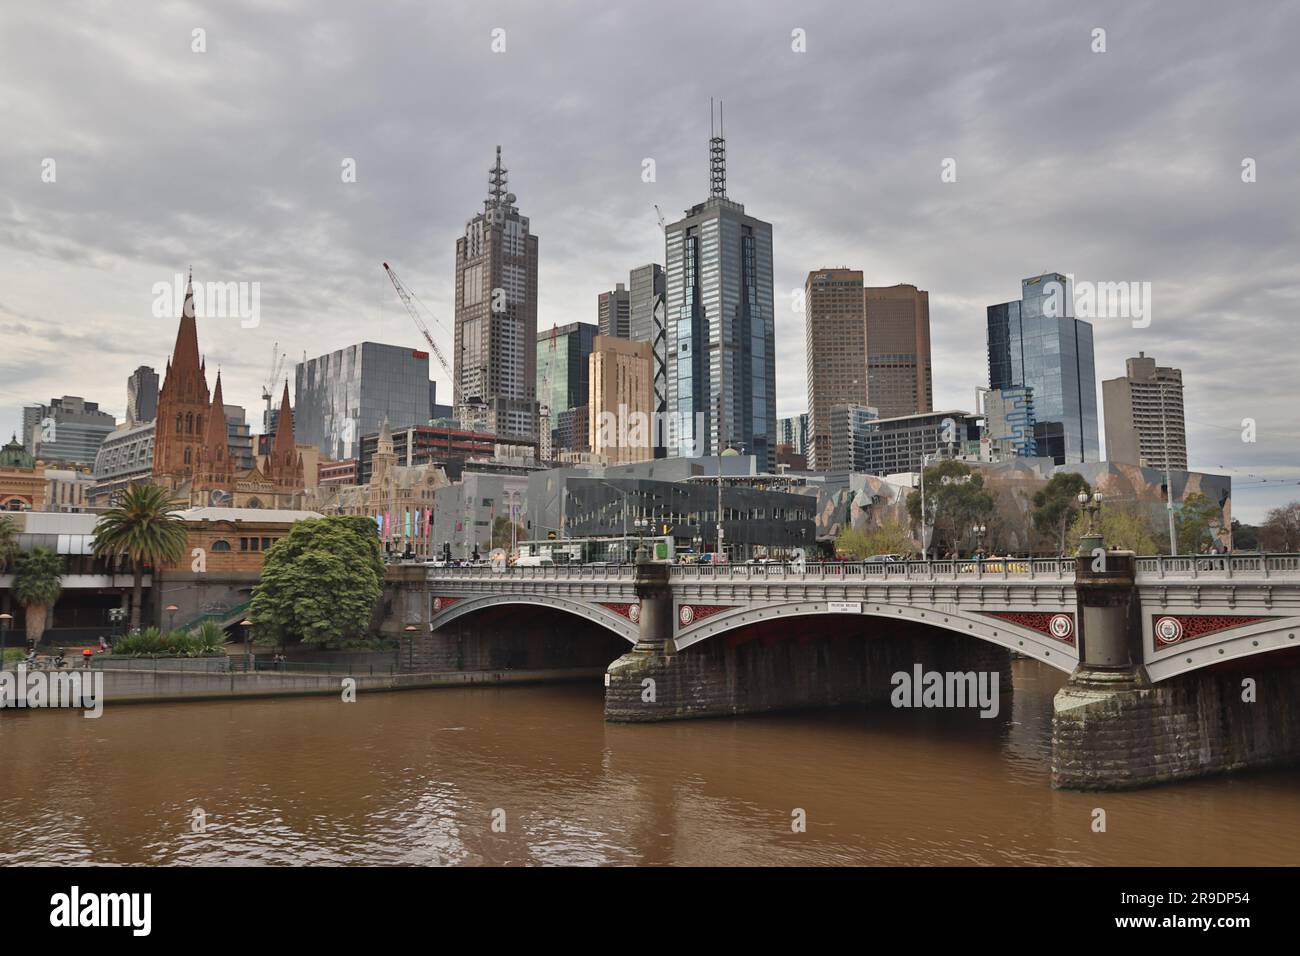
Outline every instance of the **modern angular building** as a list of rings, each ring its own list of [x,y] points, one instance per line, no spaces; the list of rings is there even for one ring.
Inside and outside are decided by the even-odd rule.
[[[1071,284],[1065,275],[1050,273],[1022,280],[1022,299],[987,307],[989,381],[990,389],[1032,388],[1035,415],[1034,436],[1038,456],[1050,457],[1057,464],[1099,461],[1099,437],[1092,325],[1074,317]]]
[[[1187,459],[1182,374],[1180,369],[1158,366],[1141,351],[1138,357],[1126,359],[1125,377],[1102,381],[1102,387],[1106,437],[1106,460],[1118,463],[1142,465],[1149,468],[1187,471]]]
[[[498,145],[495,166],[489,171],[490,190],[482,211],[469,220],[456,243],[453,402],[458,411],[466,404],[481,404],[488,429],[498,435],[537,440],[538,414],[536,362],[538,238],[531,233],[528,218],[519,214],[515,194],[507,191],[507,170],[501,166],[501,151]]]
[[[933,399],[928,292],[912,285],[900,284],[892,287],[864,287],[865,343],[867,371],[867,401],[885,418],[925,413],[931,411]]]
[[[668,454],[705,455],[731,449],[756,456],[766,471],[771,469],[775,460],[776,428],[772,225],[747,214],[743,205],[726,197],[725,140],[720,132],[710,139],[711,183],[709,199],[690,208],[681,219],[665,226],[666,255],[667,385],[668,413],[676,416],[678,427]]]
[[[160,387],[160,378],[152,367],[140,366],[129,376],[127,384],[127,400],[126,421],[128,425],[138,424],[153,421],[157,414],[157,404]]]
[[[296,406],[293,411],[293,430],[299,441],[317,446],[322,454],[336,461],[357,457],[361,436],[377,433],[385,419],[395,428],[427,424],[430,414],[429,353],[375,342],[363,342],[295,365]],[[278,421],[271,421],[270,434],[278,431]]]
[[[990,444],[990,450],[994,460],[999,461],[1014,457],[1037,457],[1037,448],[1034,436],[1035,416],[1032,389],[1024,386],[1013,386],[1008,388],[988,390],[984,397],[984,409],[986,421],[986,435]]]
[[[23,408],[23,445],[32,455],[50,465],[57,463],[87,467],[93,466],[99,446],[116,427],[115,417],[99,410],[97,402],[89,402],[78,396],[65,396],[51,399],[50,404],[36,404]]]
[[[868,382],[866,356],[865,302],[862,271],[844,268],[810,271],[805,283],[806,375],[808,398],[808,447],[805,453],[810,467],[827,469],[832,458],[831,408],[836,405],[868,406]]]
[[[656,413],[667,411],[668,399],[667,370],[667,331],[665,289],[665,275],[663,267],[654,262],[634,269],[630,272],[630,338],[635,341],[647,341],[651,343],[652,354],[653,406]],[[667,448],[657,447],[656,453],[659,457],[667,453]]]
[[[536,333],[536,346],[537,394],[539,402],[548,408],[553,424],[563,411],[587,404],[588,397],[588,363],[598,331],[597,325],[575,322]]]
[[[598,326],[600,335],[614,337],[628,338],[630,334],[630,320],[631,308],[630,293],[623,283],[617,283],[614,290],[603,292],[598,295]]]

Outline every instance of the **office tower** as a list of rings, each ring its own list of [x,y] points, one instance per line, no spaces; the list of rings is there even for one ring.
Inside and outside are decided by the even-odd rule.
[[[116,426],[115,417],[99,410],[97,402],[89,402],[78,396],[64,396],[60,398],[52,398],[49,404],[34,404],[23,409],[23,446],[33,456],[49,465],[56,463],[88,467],[93,466],[98,448]]]
[[[667,401],[669,415],[676,419],[676,434],[671,437],[670,454],[714,455],[728,449],[755,456],[761,469],[772,470],[776,443],[774,303],[771,224],[745,214],[744,206],[726,196],[725,139],[720,131],[710,139],[710,194],[707,200],[688,209],[683,218],[666,226]]]
[[[299,441],[316,446],[322,454],[336,461],[356,457],[362,435],[377,433],[386,419],[392,428],[427,424],[430,415],[429,360],[428,352],[373,342],[363,342],[295,365],[295,406],[292,411],[291,429]],[[279,432],[278,409],[266,424],[267,436]]]
[[[801,456],[807,454],[808,424],[808,412],[797,415],[778,419],[778,444],[790,445],[793,453]]]
[[[1037,451],[1034,435],[1035,417],[1032,389],[1024,386],[1012,386],[1006,388],[990,390],[984,393],[984,410],[986,421],[986,431],[993,459],[999,461],[1014,457],[1036,457]]]
[[[1188,468],[1181,369],[1159,366],[1141,351],[1138,357],[1126,359],[1126,376],[1102,381],[1107,461],[1143,465],[1151,468],[1184,471]]]
[[[933,398],[928,292],[911,285],[900,284],[889,287],[868,287],[864,289],[865,311],[865,345],[867,372],[867,398],[870,405],[878,409],[882,418],[906,416],[931,411]]]
[[[631,308],[630,293],[623,283],[617,283],[614,290],[603,292],[598,295],[598,326],[600,335],[616,337],[628,338],[630,333],[630,314]]]
[[[536,363],[538,238],[530,232],[529,220],[517,211],[515,194],[507,191],[507,170],[501,166],[501,149],[497,146],[496,163],[489,173],[490,190],[482,211],[469,220],[456,244],[455,340],[453,402],[458,414],[465,405],[480,405],[489,430],[503,436],[536,440],[538,421]]]
[[[832,406],[839,404],[866,406],[868,402],[868,380],[866,362],[865,298],[862,271],[839,268],[810,272],[805,283],[806,349],[806,376],[808,395],[808,448],[805,453],[811,468],[829,468],[833,457],[830,412]]]
[[[1022,280],[1022,299],[987,307],[989,383],[994,390],[1022,386],[1032,389],[1035,415],[1034,437],[1038,455],[1052,458],[1056,464],[1077,463],[1100,460],[1092,325],[1073,316],[1072,286],[1065,275],[1050,273]]]
[[[861,472],[865,470],[867,458],[865,444],[868,423],[878,419],[878,410],[867,406],[849,403],[836,403],[829,408],[828,423],[831,435],[831,459],[820,466],[833,471],[844,471]]]
[[[978,457],[981,449],[982,430],[980,417],[960,410],[934,411],[886,419],[874,418],[872,409],[859,406],[837,405],[831,411],[833,430],[836,434],[831,471],[848,470],[877,476],[919,472],[925,459],[938,455],[957,457]]]
[[[588,438],[593,452],[605,456],[607,464],[620,464],[654,458],[654,443],[652,409],[652,352],[650,342],[636,342],[612,336],[596,336],[590,359],[588,412],[589,416]]]
[[[227,424],[229,458],[234,469],[245,471],[252,469],[254,456],[254,441],[251,431],[251,427],[247,422],[246,410],[242,407],[223,403],[224,414]]]
[[[547,407],[553,424],[565,410],[587,405],[588,398],[589,357],[599,330],[594,324],[574,322],[536,333],[537,398],[539,402]]]
[[[652,349],[653,409],[661,417],[668,407],[666,310],[665,293],[665,275],[663,267],[654,262],[631,270],[630,276],[630,339],[637,341],[649,341]],[[663,457],[668,449],[656,441],[655,457]]]
[[[126,421],[128,426],[153,421],[157,415],[157,406],[160,384],[158,375],[152,367],[139,366],[128,379],[127,388],[127,402]]]

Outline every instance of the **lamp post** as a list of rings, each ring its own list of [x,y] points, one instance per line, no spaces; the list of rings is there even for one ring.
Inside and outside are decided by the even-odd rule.
[[[972,529],[976,540],[976,554],[978,558],[983,559],[983,540],[987,530],[986,524],[975,524]]]
[[[109,609],[108,615],[112,628],[112,636],[115,643],[120,635],[119,632],[121,626],[126,619],[127,613],[126,609],[121,607]]]
[[[651,525],[651,519],[642,516],[635,519],[634,523],[638,533],[638,546],[635,557],[635,563],[639,564],[646,563],[648,559],[648,553],[644,544],[644,535]]]
[[[168,604],[165,609],[169,616],[169,632],[174,630],[174,621],[176,613],[179,609],[177,605],[173,604]]]
[[[1086,529],[1080,540],[1079,555],[1091,554],[1094,549],[1102,546],[1103,540],[1098,521],[1103,496],[1100,491],[1094,492],[1090,497],[1087,492],[1081,491],[1077,496],[1077,500],[1088,518]]]
[[[253,657],[251,647],[251,629],[253,622],[246,618],[240,622],[240,626],[244,628],[245,639],[248,670],[253,672]]]
[[[0,669],[3,669],[6,650],[7,650],[7,635],[13,620],[13,615],[7,613],[0,613]]]

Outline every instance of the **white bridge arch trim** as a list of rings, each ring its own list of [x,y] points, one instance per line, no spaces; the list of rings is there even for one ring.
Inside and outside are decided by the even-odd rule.
[[[1144,656],[1148,675],[1154,683],[1222,662],[1260,655],[1267,652],[1300,646],[1300,616],[1280,617],[1200,636],[1165,647],[1154,647],[1152,616],[1146,613],[1143,623]]]
[[[577,601],[545,594],[510,594],[506,593],[472,597],[452,595],[437,595],[443,598],[451,598],[455,601],[447,608],[432,612],[432,597],[430,601],[431,618],[430,631],[436,630],[450,621],[487,608],[508,605],[545,606],[568,612],[602,626],[632,644],[637,642],[640,628],[625,617],[595,602]]]
[[[761,621],[782,618],[829,615],[887,620],[907,620],[974,637],[1038,660],[1066,673],[1072,672],[1078,663],[1077,636],[1077,617],[1072,610],[1058,613],[1067,613],[1075,622],[1075,645],[1067,644],[1011,622],[972,614],[949,605],[925,608],[881,602],[863,602],[863,611],[855,615],[830,612],[826,601],[804,601],[795,603],[740,608],[731,612],[719,612],[683,629],[673,643],[676,650],[681,651],[709,638]],[[675,620],[679,622],[679,609],[674,607]]]

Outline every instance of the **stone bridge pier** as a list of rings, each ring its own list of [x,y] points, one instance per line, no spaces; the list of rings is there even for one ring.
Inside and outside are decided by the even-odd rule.
[[[799,618],[774,618],[677,650],[674,640],[674,603],[667,564],[638,564],[635,585],[639,609],[639,637],[634,647],[611,664],[606,672],[605,719],[616,722],[645,722],[848,705],[887,704],[894,687],[890,678],[899,671],[910,673],[918,662],[928,670],[998,672],[1000,694],[1011,688],[1010,652],[1003,648],[907,621],[883,621],[862,615],[833,615]],[[864,640],[864,632],[876,622],[888,626],[888,636]]]
[[[1112,551],[1101,562],[1088,555],[1077,558],[1075,581],[1079,613],[1079,663],[1053,702],[1051,778],[1054,788],[1094,790],[1126,789],[1209,774],[1300,761],[1300,670],[1294,654],[1284,650],[1217,664],[1152,683],[1143,660],[1148,658],[1141,597],[1136,584],[1136,559],[1133,553]]]

